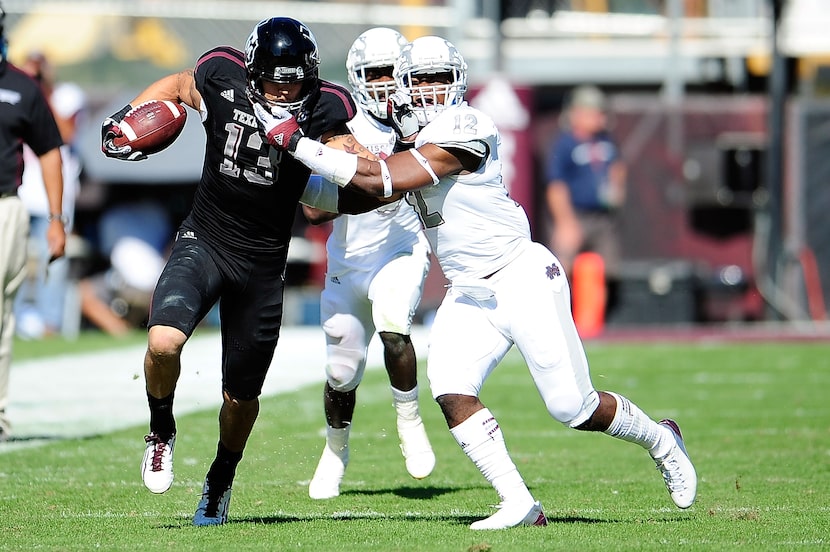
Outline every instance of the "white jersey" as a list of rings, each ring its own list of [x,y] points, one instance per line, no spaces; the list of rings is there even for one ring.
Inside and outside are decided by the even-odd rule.
[[[447,279],[452,282],[484,278],[504,267],[518,256],[530,239],[530,225],[524,209],[510,197],[502,181],[502,165],[499,148],[500,136],[493,120],[487,115],[465,103],[448,108],[419,132],[414,147],[430,143],[449,150],[456,149],[471,151],[483,156],[482,164],[475,172],[444,176],[437,184],[407,194],[407,201],[415,206],[421,218],[426,235]]]
[[[349,270],[371,271],[384,264],[404,251],[412,251],[413,246],[420,242],[425,242],[418,217],[412,208],[404,202],[399,201],[368,212],[357,215],[342,215],[334,220],[332,232],[327,241],[328,273],[337,275]],[[396,140],[394,131],[359,109],[357,115],[348,123],[348,127],[359,143],[365,147],[372,153],[382,158],[388,157],[392,152]]]

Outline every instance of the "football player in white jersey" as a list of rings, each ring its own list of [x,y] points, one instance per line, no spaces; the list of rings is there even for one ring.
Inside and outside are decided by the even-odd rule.
[[[514,344],[521,353],[550,416],[562,423],[578,430],[602,432],[645,448],[657,464],[673,502],[680,508],[690,508],[696,496],[697,475],[686,451],[677,423],[671,420],[654,421],[629,400],[615,393],[595,390],[591,381],[587,359],[571,314],[569,285],[561,263],[546,247],[531,240],[528,220],[521,206],[510,199],[502,181],[499,135],[491,118],[462,101],[466,86],[466,65],[455,47],[439,36],[415,39],[404,49],[395,66],[396,92],[388,102],[398,134],[412,142],[412,148],[383,160],[371,161],[323,146],[304,137],[288,113],[259,110],[255,113],[271,139],[318,173],[337,185],[357,188],[371,195],[392,197],[402,191],[419,212],[433,251],[451,285],[434,318],[427,367],[431,390],[456,441],[501,497],[497,512],[472,524],[471,529],[500,529],[520,525],[546,525],[541,505],[531,494],[508,453],[498,422],[478,397],[485,380]],[[317,194],[322,197],[333,192],[322,187]]]
[[[421,298],[422,288],[429,266],[429,247],[414,209],[403,201],[398,201],[364,214],[339,216],[310,206],[304,206],[305,217],[315,225],[334,218],[332,232],[327,241],[327,275],[321,298],[321,318],[327,344],[326,384],[324,390],[324,407],[327,426],[325,447],[309,486],[309,496],[314,499],[328,499],[339,495],[341,482],[349,459],[349,435],[355,407],[356,391],[364,372],[369,343],[376,330],[383,345],[385,363],[397,416],[397,430],[407,471],[413,478],[422,479],[431,473],[436,461],[418,409],[417,362],[410,334],[414,312]],[[391,155],[396,139],[395,131],[387,125],[387,95],[394,91],[393,66],[407,40],[395,30],[381,27],[368,30],[358,37],[349,50],[346,62],[349,81],[360,112],[347,125],[359,143],[380,159]]]

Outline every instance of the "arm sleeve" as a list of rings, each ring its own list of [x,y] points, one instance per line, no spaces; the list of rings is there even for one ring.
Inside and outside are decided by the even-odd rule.
[[[332,182],[323,179],[320,175],[312,174],[300,199],[300,203],[330,212],[337,212],[338,204],[338,186]]]

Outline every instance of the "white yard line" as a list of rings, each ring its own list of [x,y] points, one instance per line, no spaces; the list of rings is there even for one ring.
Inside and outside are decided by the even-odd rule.
[[[144,388],[143,361],[145,346],[141,346],[106,351],[13,363],[10,379],[10,402],[7,411],[12,423],[13,440],[1,446],[0,450],[20,443],[47,438],[89,436],[147,423],[149,418]],[[263,391],[264,396],[295,390],[306,385],[324,382],[325,338],[320,327],[284,327]],[[174,408],[177,415],[193,411],[218,408],[220,401],[220,370],[221,352],[219,334],[193,337],[185,346],[182,362],[182,372],[177,388]],[[425,360],[428,335],[424,328],[413,328],[413,338],[419,358]],[[383,362],[380,341],[375,337],[370,347],[367,369],[381,367]]]

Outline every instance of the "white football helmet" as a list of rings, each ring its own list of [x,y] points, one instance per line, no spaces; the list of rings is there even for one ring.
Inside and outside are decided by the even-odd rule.
[[[397,88],[408,93],[412,101],[412,108],[418,119],[419,125],[423,127],[431,121],[448,106],[456,105],[463,102],[466,90],[467,66],[461,54],[453,44],[443,38],[435,36],[426,36],[416,39],[404,47],[395,65],[394,77]],[[448,74],[450,78],[447,84],[432,86],[416,86],[422,75],[435,75],[437,74]],[[444,96],[441,102],[439,96]]]
[[[368,82],[368,72],[372,69],[388,70],[388,75],[392,77],[392,69],[403,48],[408,42],[405,37],[398,32],[390,28],[378,27],[369,30],[360,35],[353,43],[347,55],[346,66],[349,81],[356,99],[360,105],[376,118],[386,119],[386,97],[395,90],[395,84],[393,80],[375,82]]]

